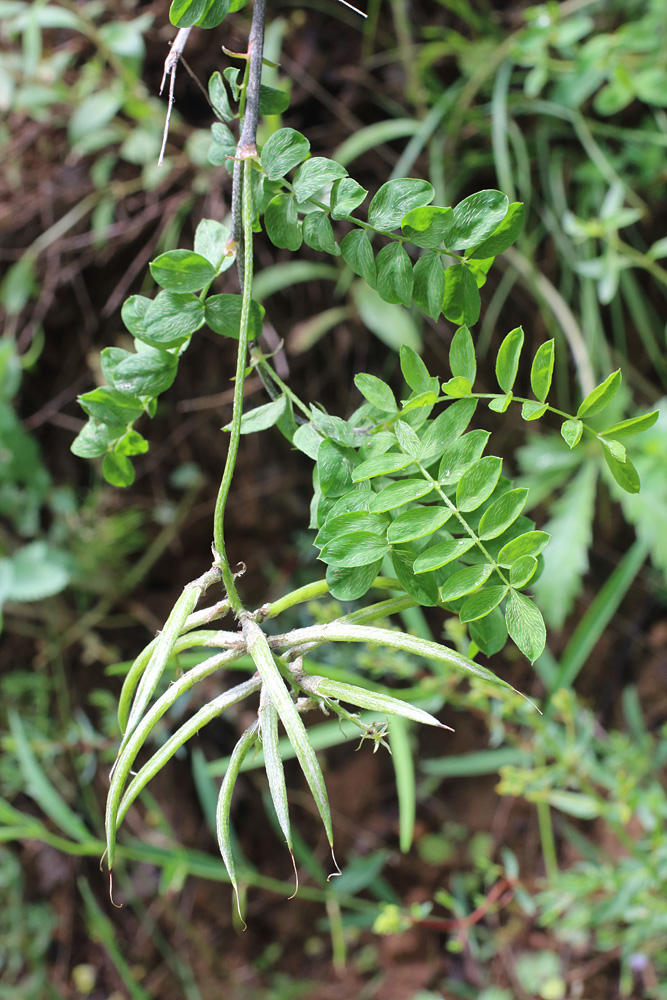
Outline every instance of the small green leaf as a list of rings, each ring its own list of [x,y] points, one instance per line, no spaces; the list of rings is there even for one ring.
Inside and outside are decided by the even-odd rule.
[[[460,398],[470,396],[472,391],[472,387],[468,379],[462,376],[457,376],[442,384],[442,391],[448,396],[455,398]]]
[[[70,446],[72,453],[84,459],[90,459],[103,456],[110,448],[113,442],[123,434],[125,429],[122,425],[115,427],[89,419]]]
[[[482,515],[478,530],[478,537],[484,541],[498,536],[510,526],[517,519],[524,507],[528,496],[528,490],[524,488],[518,488],[505,493],[494,502]]]
[[[432,201],[435,193],[432,185],[423,180],[412,178],[402,178],[388,181],[378,191],[370,203],[368,217],[369,224],[379,232],[388,233],[399,227],[403,218],[411,209],[427,205]]]
[[[406,468],[413,463],[413,459],[409,456],[398,453],[385,453],[385,454],[374,457],[363,462],[355,468],[352,477],[354,482],[359,482],[380,476],[388,475],[394,472],[400,471]]]
[[[456,504],[459,511],[468,512],[475,510],[493,493],[501,473],[502,465],[502,459],[494,456],[486,456],[464,472],[459,481],[456,493]]]
[[[389,550],[389,545],[385,537],[365,531],[353,531],[346,534],[337,536],[324,546],[319,556],[320,561],[341,567],[348,568],[368,565],[382,558]]]
[[[544,403],[551,385],[554,365],[554,340],[552,339],[542,344],[537,351],[532,364],[530,378],[533,392],[539,401]]]
[[[466,325],[473,325],[479,317],[481,309],[481,300],[476,281],[469,268],[462,263],[456,263],[449,266],[445,272],[445,289],[442,310],[446,318],[454,323]]]
[[[334,506],[328,516],[325,524],[319,531],[314,543],[317,547],[322,548],[339,536],[346,535],[352,532],[368,532],[372,534],[384,536],[389,522],[388,518],[377,513],[370,512],[367,507],[373,494],[369,491],[363,492],[355,490],[342,497]],[[356,496],[360,498],[356,500],[350,499]]]
[[[508,600],[505,615],[509,635],[524,655],[533,663],[543,652],[546,642],[546,630],[542,616],[534,602],[524,595],[515,591],[511,591]]]
[[[608,406],[616,394],[620,386],[622,377],[620,369],[614,372],[602,383],[595,388],[587,395],[578,408],[576,416],[579,418],[585,416],[592,416],[600,412]]]
[[[504,616],[497,606],[484,618],[471,621],[468,625],[468,629],[471,639],[486,656],[491,656],[501,651],[507,642],[507,629]]]
[[[328,439],[320,445],[317,456],[317,465],[320,488],[324,496],[332,496],[337,497],[349,492],[352,487],[352,474],[356,460],[356,453],[350,448]]]
[[[336,256],[340,255],[341,250],[335,239],[329,216],[324,212],[312,212],[305,216],[302,225],[304,242],[313,249]]]
[[[340,164],[333,160],[323,157],[314,157],[305,161],[301,166],[294,177],[293,186],[294,193],[299,202],[304,202],[318,192],[324,187],[336,180],[347,176],[347,170]]]
[[[284,395],[275,400],[260,406],[242,415],[240,434],[246,434],[255,433],[268,429],[276,424],[285,413],[287,406],[287,399]],[[222,428],[226,431],[231,431],[231,423]]]
[[[368,592],[381,569],[382,559],[367,566],[348,568],[328,565],[326,575],[327,584],[333,597],[341,601],[354,601],[362,597]]]
[[[483,618],[491,612],[504,598],[509,589],[504,585],[494,585],[482,589],[466,599],[459,611],[459,618],[462,623],[478,620]]]
[[[450,486],[458,482],[464,472],[477,462],[482,454],[490,436],[489,432],[480,429],[476,429],[463,435],[443,452],[438,473],[438,479],[444,486]]]
[[[119,391],[138,397],[144,396],[155,397],[170,387],[176,376],[178,365],[177,357],[165,351],[149,348],[138,354],[131,354],[117,365],[114,372],[112,386]]]
[[[420,309],[433,320],[437,320],[442,310],[445,287],[445,276],[440,255],[436,253],[430,253],[422,256],[415,264],[413,270],[413,276],[414,282],[412,294],[415,302]]]
[[[150,265],[151,274],[158,284],[170,291],[177,292],[194,292],[200,290],[214,278],[216,273],[210,262],[200,255],[191,251],[178,249],[166,252],[157,257]]]
[[[232,120],[235,116],[229,102],[229,98],[226,86],[220,73],[217,71],[210,77],[208,90],[211,103],[215,111],[226,121]]]
[[[278,115],[282,114],[288,109],[290,97],[286,91],[261,84],[260,89],[259,110],[261,115]]]
[[[231,4],[231,0],[207,0],[206,6],[204,11],[200,18],[196,21],[196,26],[206,29],[211,29],[217,27],[224,19],[230,11]]]
[[[452,513],[450,509],[439,507],[417,507],[409,510],[400,515],[392,522],[387,531],[387,540],[391,545],[409,542],[427,536],[440,529],[449,519]]]
[[[511,564],[510,569],[510,582],[511,586],[518,589],[526,586],[537,570],[538,562],[534,556],[530,555],[525,555],[520,557]]]
[[[474,539],[468,537],[459,539],[450,539],[430,547],[421,553],[414,563],[414,570],[415,574],[434,571],[457,559],[471,548],[475,543]]]
[[[144,412],[144,407],[140,400],[132,396],[109,387],[102,386],[78,397],[78,401],[88,416],[104,424],[125,427]]]
[[[345,177],[334,182],[332,188],[330,202],[332,218],[339,220],[345,218],[363,203],[369,192],[352,178]]]
[[[370,241],[364,230],[355,229],[345,236],[341,244],[341,250],[343,258],[353,272],[366,280],[371,287],[375,286],[377,277],[376,266]]]
[[[359,373],[354,378],[354,383],[365,399],[382,412],[395,413],[399,410],[393,393],[389,386],[378,378],[372,375],[364,373]]]
[[[383,512],[395,509],[425,496],[433,490],[432,484],[422,479],[406,479],[392,483],[376,494],[371,495],[369,510],[375,512]]]
[[[398,420],[394,425],[394,431],[401,450],[405,453],[416,459],[419,457],[421,449],[421,442],[419,437],[413,428],[404,421]]]
[[[161,291],[145,311],[142,330],[134,335],[139,339],[153,347],[167,348],[178,347],[205,323],[204,302],[192,293],[184,293]]]
[[[498,564],[504,567],[510,567],[515,560],[525,555],[537,556],[542,552],[549,540],[549,533],[542,531],[537,530],[527,532],[511,540],[501,548],[497,558]]]
[[[195,233],[194,244],[195,252],[206,258],[218,273],[227,269],[234,262],[234,253],[228,249],[228,243],[230,236],[229,228],[216,220],[208,219],[202,219],[198,225]]]
[[[273,133],[263,147],[260,158],[262,168],[270,180],[277,180],[282,178],[292,169],[306,159],[310,148],[310,143],[303,135],[291,128],[283,128]]]
[[[422,436],[420,458],[423,464],[428,464],[442,455],[446,448],[452,447],[468,426],[475,412],[477,405],[477,400],[469,398],[458,400],[448,406],[446,410],[438,415],[433,421],[429,422]]]
[[[265,211],[264,220],[267,234],[274,245],[279,248],[294,251],[299,249],[303,239],[298,217],[295,199],[292,195],[283,193],[275,196],[268,204]]]
[[[104,456],[102,467],[102,472],[105,480],[115,487],[125,487],[129,486],[134,482],[135,476],[135,470],[129,458],[116,452],[110,452]]]
[[[407,384],[414,392],[419,393],[428,392],[431,388],[431,377],[423,361],[420,357],[413,349],[406,345],[402,345],[400,351],[400,365],[403,376]]]
[[[525,217],[525,208],[522,202],[514,202],[509,205],[506,216],[493,233],[473,249],[467,252],[467,256],[471,259],[478,259],[483,260],[494,257],[506,250],[514,243],[524,227]]]
[[[536,420],[542,417],[548,408],[547,404],[534,401],[525,401],[522,405],[521,415],[523,420],[530,421]]]
[[[447,249],[457,250],[469,247],[478,247],[480,243],[493,233],[505,218],[508,212],[509,202],[507,196],[497,190],[485,190],[469,196],[454,208],[452,223],[446,236]],[[487,252],[486,257],[491,256]]]
[[[494,412],[505,413],[513,399],[513,393],[509,392],[503,396],[496,397],[490,400],[488,404],[489,409]]]
[[[449,361],[452,374],[455,377],[461,376],[467,379],[470,385],[474,384],[477,368],[474,344],[469,330],[466,326],[462,326],[455,332],[450,346]]]
[[[445,602],[452,601],[471,593],[483,585],[494,570],[492,565],[484,563],[467,567],[456,572],[447,580],[440,590],[440,601]]]
[[[660,410],[655,410],[649,413],[631,418],[611,426],[600,432],[602,436],[612,436],[617,439],[636,435],[648,429],[654,425],[658,418]]]
[[[397,578],[404,591],[414,600],[426,607],[435,607],[438,603],[439,598],[436,580],[432,574],[414,575],[413,568],[417,553],[411,543],[399,545],[393,545],[391,551],[391,561]]]
[[[626,457],[625,462],[621,462],[605,447],[603,452],[606,463],[614,479],[624,491],[631,494],[635,494],[640,492],[640,480],[636,469],[630,459]]]
[[[125,300],[121,310],[121,317],[126,327],[135,337],[142,338],[142,334],[145,333],[145,315],[152,301],[149,298],[139,295],[135,295]]]
[[[581,439],[583,431],[583,421],[576,419],[568,419],[563,422],[559,431],[571,450],[578,444]]]
[[[205,314],[206,322],[212,331],[220,335],[234,339],[239,339],[242,310],[242,296],[237,294],[225,293],[211,296],[205,301]],[[265,310],[261,305],[253,300],[251,306],[249,321],[249,339],[257,339],[261,334]]]
[[[511,393],[517,375],[519,361],[524,339],[523,329],[519,327],[511,331],[503,340],[500,346],[496,360],[496,376],[501,389],[506,393]]]
[[[428,249],[434,249],[441,246],[451,226],[453,215],[452,209],[432,206],[414,208],[401,219],[401,228],[406,238],[414,245]]]
[[[190,27],[196,24],[205,11],[207,4],[207,0],[173,0],[170,7],[169,16],[171,23],[175,26],[181,28]]]
[[[376,283],[377,291],[385,301],[394,304],[401,304],[407,307],[411,306],[413,287],[413,274],[411,262],[403,246],[398,242],[392,242],[380,250],[375,261],[377,274]]]

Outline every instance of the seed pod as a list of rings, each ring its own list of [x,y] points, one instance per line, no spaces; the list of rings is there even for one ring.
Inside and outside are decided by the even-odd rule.
[[[296,880],[296,887],[298,890],[298,876],[294,859],[284,769],[279,747],[278,728],[278,714],[265,685],[261,694],[259,712],[260,731],[265,767],[271,796],[278,820],[292,858]]]
[[[216,809],[216,827],[218,843],[221,855],[231,881],[236,897],[239,916],[245,925],[241,911],[230,833],[230,819],[231,801],[235,784],[242,764],[256,737],[260,721],[256,720],[244,733],[238,742],[233,752],[221,786]]]
[[[451,731],[451,727],[446,726],[429,713],[401,699],[378,692],[322,677],[305,677],[302,682],[303,687],[320,697],[339,699],[365,709],[403,717],[420,723],[447,729]]]

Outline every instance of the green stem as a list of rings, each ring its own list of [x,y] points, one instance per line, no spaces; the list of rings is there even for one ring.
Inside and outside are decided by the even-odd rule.
[[[249,338],[250,314],[252,298],[253,256],[251,175],[252,166],[251,159],[244,159],[242,166],[242,219],[244,255],[244,275],[241,319],[230,437],[225,466],[214,512],[214,546],[216,563],[220,568],[226,592],[231,608],[238,617],[244,609],[237,590],[234,577],[229,565],[224,538],[224,514],[237,456],[240,438],[246,362]]]

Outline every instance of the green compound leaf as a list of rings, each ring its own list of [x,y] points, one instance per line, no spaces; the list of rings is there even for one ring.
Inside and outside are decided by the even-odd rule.
[[[177,292],[196,292],[212,281],[217,273],[209,261],[200,255],[188,250],[178,249],[161,254],[150,265],[151,274],[158,284],[170,291]]]
[[[655,410],[646,414],[631,418],[611,426],[600,432],[601,436],[608,436],[619,439],[636,435],[648,429],[654,425],[658,418],[660,410]]]
[[[454,323],[465,325],[473,325],[479,317],[481,309],[481,299],[475,278],[468,267],[461,263],[456,263],[449,266],[445,272],[445,291],[443,299],[442,311],[447,319]]]
[[[170,20],[173,25],[180,28],[190,27],[196,24],[203,15],[207,6],[207,0],[173,0],[170,8],[169,15]]]
[[[460,511],[469,512],[477,509],[493,493],[501,473],[502,465],[502,459],[494,456],[488,456],[481,459],[474,465],[464,472],[458,484],[456,494],[456,505]]]
[[[304,242],[313,249],[337,256],[341,254],[341,250],[335,239],[329,216],[324,212],[313,212],[305,216],[302,226]]]
[[[541,345],[535,355],[531,368],[530,380],[533,392],[539,401],[544,403],[550,388],[553,374],[554,362],[554,340],[552,339]]]
[[[403,376],[408,386],[416,393],[423,393],[432,389],[432,380],[427,368],[420,356],[413,349],[406,345],[402,345],[400,351],[400,365]]]
[[[421,441],[420,459],[423,464],[427,464],[442,456],[446,449],[454,446],[457,440],[466,429],[475,412],[477,405],[477,400],[469,398],[458,400],[450,405],[432,421],[428,424]]]
[[[444,451],[440,463],[438,474],[439,481],[446,486],[451,486],[458,482],[464,472],[480,459],[491,433],[478,429],[467,433]]]
[[[380,188],[369,205],[368,223],[379,232],[388,233],[399,227],[404,216],[412,209],[427,205],[432,201],[435,193],[432,185],[423,180],[411,178],[403,178],[388,181]]]
[[[419,436],[413,428],[403,420],[398,420],[394,425],[394,431],[401,450],[405,453],[416,459],[418,458],[421,450],[421,442]]]
[[[142,331],[136,334],[137,338],[153,347],[169,348],[178,347],[205,323],[204,302],[193,294],[161,291],[145,310]]]
[[[389,386],[378,378],[372,375],[364,373],[359,373],[354,378],[354,383],[364,397],[369,402],[382,412],[393,413],[397,413],[398,407],[394,395]]]
[[[387,529],[387,540],[391,545],[404,543],[428,536],[443,526],[451,518],[452,511],[447,508],[437,507],[423,507],[411,509],[398,516]]]
[[[265,210],[264,221],[267,234],[274,245],[279,248],[295,251],[300,248],[303,237],[299,223],[295,199],[291,194],[278,194],[270,201]]]
[[[511,590],[505,612],[508,633],[517,646],[532,663],[540,656],[544,649],[546,642],[546,630],[542,616],[534,602],[524,595]]]
[[[451,226],[453,215],[452,209],[432,206],[414,208],[401,219],[401,228],[404,235],[412,244],[427,249],[435,249],[441,245]]]
[[[179,361],[173,354],[150,347],[138,354],[131,354],[117,365],[114,372],[112,386],[119,391],[138,397],[144,396],[155,397],[170,387],[176,376]]]
[[[617,392],[620,386],[622,378],[620,369],[612,373],[606,380],[591,391],[585,398],[580,405],[576,413],[577,419],[585,415],[589,417],[594,415],[606,408],[613,399]]]
[[[380,250],[375,260],[377,273],[376,286],[378,292],[385,301],[394,304],[401,304],[409,308],[412,300],[413,284],[413,271],[409,256],[401,244],[397,242],[392,242]]]
[[[356,229],[347,234],[342,241],[341,250],[343,258],[354,273],[364,278],[371,287],[375,287],[377,277],[376,266],[370,241],[364,230]]]
[[[455,333],[450,346],[449,357],[450,368],[454,377],[465,377],[471,386],[474,384],[477,368],[474,344],[469,329],[465,326],[461,326]]]
[[[375,563],[365,566],[348,569],[330,565],[327,568],[326,579],[331,595],[341,601],[350,601],[357,600],[365,595],[371,587],[382,566],[382,558]]]
[[[235,339],[239,339],[242,309],[242,296],[237,294],[225,293],[218,295],[210,296],[205,303],[205,315],[206,323],[212,331],[220,335]],[[265,310],[261,305],[253,300],[251,306],[249,321],[249,339],[257,339],[261,334]]]
[[[538,562],[534,556],[530,555],[524,555],[511,564],[510,571],[510,582],[511,586],[518,589],[526,586],[537,570]]]
[[[284,128],[275,132],[267,141],[262,150],[260,159],[262,168],[270,180],[277,180],[282,178],[292,169],[306,159],[310,148],[310,143],[303,135],[291,128]]]
[[[453,251],[469,247],[476,247],[496,230],[507,214],[509,205],[508,197],[497,190],[485,190],[469,196],[456,206],[453,210],[452,224],[446,236],[446,246]]]
[[[450,539],[430,547],[421,553],[413,565],[415,574],[419,574],[434,571],[457,559],[466,552],[475,544],[475,540],[471,538],[462,538],[460,539]]]
[[[436,253],[429,253],[421,257],[415,264],[413,270],[413,278],[414,282],[412,294],[415,302],[420,309],[433,320],[437,320],[442,310],[445,288],[445,276],[440,255]]]
[[[422,498],[433,490],[432,484],[421,479],[407,479],[392,483],[376,494],[371,494],[369,508],[370,512],[386,512]]]
[[[520,356],[524,340],[523,328],[519,327],[511,331],[503,340],[500,346],[496,360],[496,376],[500,387],[506,394],[511,392],[517,375]]]
[[[290,97],[286,91],[266,86],[262,84],[260,88],[259,110],[261,115],[278,115],[282,114],[288,109]]]
[[[203,13],[196,23],[196,26],[206,29],[211,29],[217,27],[224,19],[230,11],[231,5],[231,0],[207,0],[205,9]]]
[[[508,592],[508,588],[503,585],[496,585],[485,587],[466,599],[459,611],[459,618],[462,623],[479,620],[487,616],[503,599]]]
[[[114,452],[110,452],[104,456],[102,464],[102,472],[105,480],[115,487],[126,487],[133,484],[135,477],[135,470],[130,460],[124,455]]]
[[[563,422],[559,431],[571,450],[578,444],[581,439],[583,431],[583,421],[576,419],[568,419]]]
[[[514,243],[524,227],[525,219],[525,208],[523,203],[515,202],[510,204],[505,218],[489,237],[467,253],[468,258],[484,260],[494,257],[506,250]]]
[[[603,452],[606,463],[614,479],[617,483],[626,493],[635,494],[640,492],[640,480],[636,469],[633,464],[627,456],[624,462],[619,461],[611,452],[608,447],[603,447]]]
[[[480,520],[478,531],[478,537],[482,540],[487,540],[499,536],[517,519],[524,507],[528,496],[528,489],[519,488],[506,492],[484,512]]]
[[[363,203],[369,192],[354,179],[346,177],[334,182],[332,188],[330,202],[332,219],[339,220],[344,219]]]
[[[356,467],[352,475],[353,482],[360,482],[380,476],[388,475],[394,472],[400,471],[413,464],[413,459],[405,454],[395,453],[386,453],[367,460]]]
[[[382,558],[389,550],[389,546],[385,537],[373,534],[367,531],[353,531],[343,535],[339,535],[331,540],[321,551],[319,559],[323,562],[345,568],[364,566],[371,564]]]
[[[440,601],[445,602],[452,601],[471,593],[481,587],[493,572],[493,566],[486,564],[478,564],[457,571],[445,582],[440,591]]]
[[[293,186],[294,194],[299,202],[303,202],[318,192],[324,187],[336,180],[347,176],[347,170],[340,164],[330,159],[323,157],[314,157],[305,161],[301,166],[294,177]]]
[[[434,607],[438,604],[439,598],[437,582],[431,574],[415,575],[413,571],[413,567],[418,551],[409,543],[391,546],[391,559],[397,579],[405,592],[422,606]]]

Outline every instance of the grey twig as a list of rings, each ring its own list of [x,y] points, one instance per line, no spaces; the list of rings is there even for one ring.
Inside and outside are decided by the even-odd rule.
[[[169,100],[161,148],[157,165],[162,165],[168,136],[171,113],[174,100],[174,92],[176,69],[192,28],[188,27],[179,30],[168,55],[165,60],[162,80],[159,93],[162,94],[167,76],[170,76],[169,91]]]

